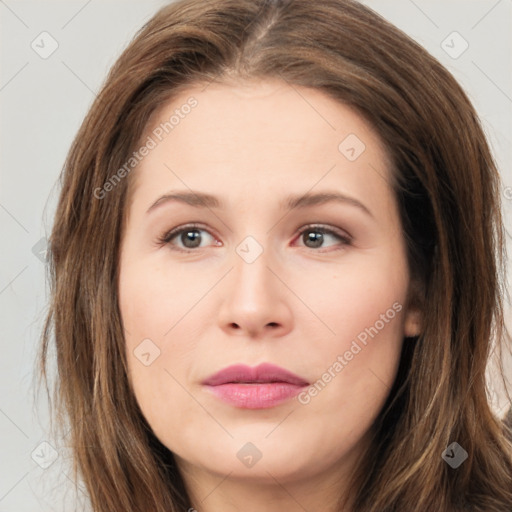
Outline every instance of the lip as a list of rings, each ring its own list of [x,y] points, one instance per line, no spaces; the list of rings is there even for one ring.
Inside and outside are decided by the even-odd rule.
[[[206,389],[225,402],[236,407],[248,409],[260,409],[273,407],[288,400],[299,393],[303,388],[309,385],[306,380],[278,366],[268,363],[263,363],[255,367],[251,367],[244,365],[232,365],[212,375],[202,382]]]

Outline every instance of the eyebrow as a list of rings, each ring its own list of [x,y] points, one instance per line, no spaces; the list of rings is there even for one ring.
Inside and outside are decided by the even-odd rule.
[[[301,195],[291,195],[284,199],[280,204],[280,208],[288,210],[296,208],[305,208],[334,202],[346,204],[356,207],[371,217],[375,218],[371,211],[365,205],[355,198],[336,192],[319,192],[317,193],[308,193]],[[197,208],[225,209],[224,203],[217,197],[207,193],[188,191],[177,191],[168,193],[158,198],[148,209],[146,213],[149,213],[164,203],[175,201]]]

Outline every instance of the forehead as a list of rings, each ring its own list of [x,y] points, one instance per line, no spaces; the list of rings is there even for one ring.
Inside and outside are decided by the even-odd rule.
[[[170,134],[177,145],[190,142],[191,138],[198,144],[209,142],[222,145],[221,149],[234,146],[238,142],[245,142],[256,151],[260,149],[259,144],[273,142],[268,149],[272,149],[274,145],[287,144],[289,149],[299,146],[305,152],[320,146],[324,149],[329,147],[337,153],[339,143],[346,135],[353,134],[366,144],[368,151],[384,153],[385,149],[377,133],[355,108],[334,99],[320,90],[293,85],[283,81],[270,79],[227,84],[221,83],[193,85],[181,91],[154,113],[146,131],[149,135],[174,117],[176,124],[168,133],[162,134],[166,140]],[[192,109],[187,106],[192,97],[197,105]]]
[[[136,189],[141,187],[149,194],[163,193],[164,181],[171,187],[205,189],[223,196],[238,189],[263,194],[284,188],[304,193],[317,185],[338,187],[343,183],[354,192],[366,194],[369,188],[386,186],[390,164],[387,151],[373,127],[353,108],[335,100],[319,90],[292,85],[282,81],[265,80],[232,84],[197,84],[182,91],[153,114],[144,135],[144,140],[153,139],[155,146],[136,168]]]

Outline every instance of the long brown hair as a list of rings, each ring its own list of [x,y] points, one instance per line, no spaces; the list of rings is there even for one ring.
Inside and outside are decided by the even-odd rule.
[[[172,453],[159,442],[141,413],[128,382],[123,330],[117,298],[119,249],[126,214],[128,185],[136,174],[127,172],[109,188],[108,196],[100,197],[105,185],[122,168],[142,138],[151,114],[192,84],[259,78],[281,79],[292,85],[314,88],[354,108],[377,130],[393,162],[393,185],[400,210],[411,273],[417,285],[409,304],[422,305],[425,327],[419,336],[404,343],[398,374],[388,400],[375,423],[372,443],[353,476],[354,512],[457,511],[503,512],[512,509],[512,447],[509,430],[489,406],[485,372],[494,339],[500,348],[511,339],[504,325],[505,248],[500,199],[500,177],[476,113],[466,94],[450,73],[421,46],[372,10],[353,0],[182,0],[162,8],[140,31],[115,63],[72,144],[61,177],[62,190],[49,243],[51,302],[43,333],[40,357],[41,377],[48,379],[49,348],[53,333],[58,371],[53,407],[68,424],[76,476],[84,480],[95,512],[158,511],[184,511],[191,505]],[[469,457],[455,470],[441,456],[451,442],[457,442]]]

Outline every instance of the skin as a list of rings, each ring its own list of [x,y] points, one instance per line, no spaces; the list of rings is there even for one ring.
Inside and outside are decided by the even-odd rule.
[[[415,336],[420,330],[420,312],[406,307],[410,278],[400,220],[389,178],[391,170],[384,146],[372,128],[355,111],[318,91],[271,80],[192,87],[160,109],[152,118],[146,136],[193,95],[199,103],[140,163],[130,180],[136,177],[121,248],[119,298],[125,330],[130,382],[142,411],[160,441],[174,453],[194,506],[199,512],[228,511],[336,510],[336,499],[348,492],[345,484],[368,441],[369,430],[384,404],[396,374],[404,336]],[[295,398],[272,408],[251,410],[230,406],[203,389],[202,380],[223,368],[239,362],[253,367],[262,362],[274,363],[314,383],[350,348],[353,341],[397,303],[402,307],[352,359],[306,405]],[[357,199],[371,211],[371,216],[353,205],[334,202],[286,211],[278,203],[290,194],[336,191]],[[173,201],[164,202],[147,214],[148,208],[166,192],[191,190],[213,194],[226,202],[225,209],[199,208]],[[174,227],[200,222],[200,245],[196,249],[192,239],[179,235],[166,245],[158,245],[158,239]],[[313,222],[351,236],[350,245],[328,233],[319,245],[311,242],[304,228]],[[350,134],[356,134],[367,148],[352,162],[337,147]],[[264,249],[253,263],[246,262],[235,249],[249,235]],[[249,441],[261,451],[261,459],[250,468],[242,463],[236,453]],[[133,354],[142,340],[150,338],[150,354],[160,353],[148,367]]]

